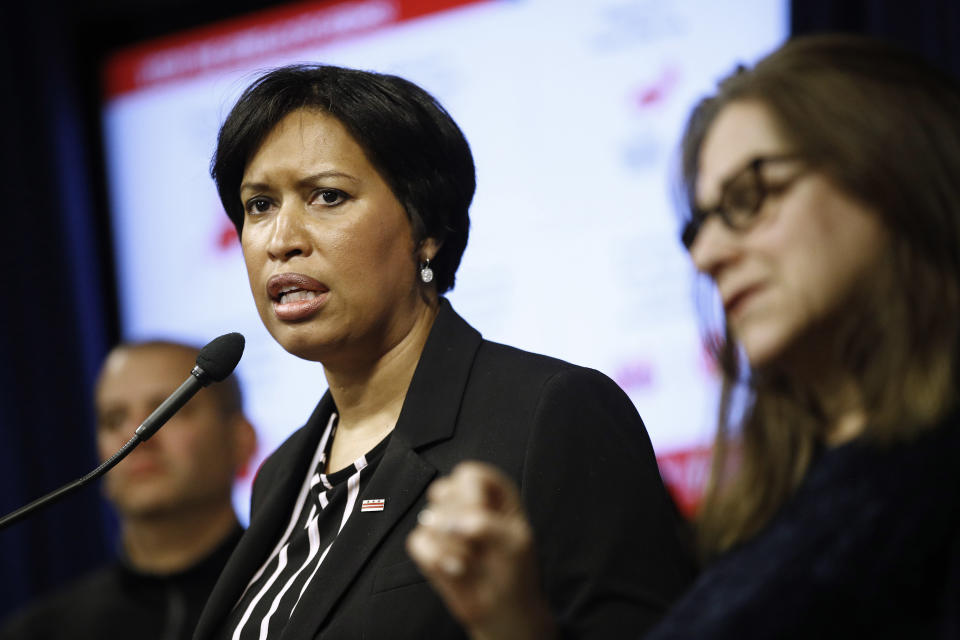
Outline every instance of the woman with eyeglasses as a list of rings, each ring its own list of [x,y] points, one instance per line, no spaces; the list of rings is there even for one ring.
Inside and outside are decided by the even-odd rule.
[[[749,68],[736,71],[694,109],[683,138],[683,183],[690,211],[681,236],[696,268],[712,282],[722,303],[726,338],[715,345],[724,383],[711,479],[697,525],[706,569],[648,638],[685,638],[960,637],[960,418],[958,404],[960,293],[960,85],[888,44],[853,36],[820,36],[794,39]],[[475,638],[544,638],[530,631],[545,623],[512,603],[529,603],[538,581],[527,568],[533,544],[514,490],[490,467],[466,463],[433,487],[427,513],[407,542],[413,557]],[[452,557],[468,568],[454,576],[442,570]]]

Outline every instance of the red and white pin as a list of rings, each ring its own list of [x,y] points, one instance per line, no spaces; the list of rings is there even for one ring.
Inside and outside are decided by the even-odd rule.
[[[379,499],[372,499],[362,500],[360,512],[368,512],[383,511],[385,506],[385,499],[381,498]]]

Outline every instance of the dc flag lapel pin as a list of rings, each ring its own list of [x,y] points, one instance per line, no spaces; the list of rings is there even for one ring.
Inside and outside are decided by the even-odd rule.
[[[381,498],[376,499],[372,499],[362,500],[360,512],[376,512],[383,511],[385,506],[385,499]]]

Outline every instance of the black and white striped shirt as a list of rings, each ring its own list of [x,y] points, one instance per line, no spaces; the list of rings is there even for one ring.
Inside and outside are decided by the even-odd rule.
[[[361,508],[358,499],[363,485],[369,481],[386,448],[389,436],[352,464],[329,475],[324,472],[338,417],[334,412],[329,420],[312,462],[287,528],[269,558],[253,577],[231,614],[227,628],[231,630],[230,640],[262,640],[279,637],[307,588],[314,581],[323,579],[317,574],[332,545],[352,514]]]

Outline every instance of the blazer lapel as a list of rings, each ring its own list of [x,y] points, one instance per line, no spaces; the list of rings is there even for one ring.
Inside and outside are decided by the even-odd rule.
[[[361,492],[360,499],[385,498],[385,509],[366,519],[360,514],[353,514],[338,536],[316,578],[304,595],[303,604],[296,608],[281,638],[312,638],[327,619],[336,604],[364,568],[372,554],[400,519],[417,501],[438,471],[416,452],[417,448],[452,436],[461,401],[475,354],[482,340],[481,335],[458,316],[445,299],[441,299],[441,307],[412,380],[396,427],[382,459],[366,487]]]
[[[269,469],[266,465],[261,470],[268,485],[267,493],[256,496],[256,513],[252,514],[250,525],[242,537],[223,570],[203,611],[194,636],[195,640],[211,637],[221,628],[233,607],[240,598],[252,577],[260,568],[279,541],[288,524],[310,463],[333,407],[329,392],[324,395],[304,427],[292,435],[269,459]]]
[[[415,449],[452,436],[460,406],[476,353],[482,341],[482,336],[456,313],[445,298],[441,298],[439,312],[413,377],[394,434],[400,434]]]
[[[414,504],[436,474],[436,469],[426,463],[406,445],[394,447],[391,441],[374,475],[361,495],[362,500],[371,497],[385,499],[384,511],[368,514],[354,513],[338,536],[320,570],[291,617],[281,637],[291,639],[312,638],[324,623],[340,598],[360,573],[372,553],[397,522]]]

